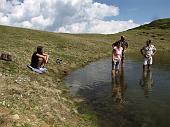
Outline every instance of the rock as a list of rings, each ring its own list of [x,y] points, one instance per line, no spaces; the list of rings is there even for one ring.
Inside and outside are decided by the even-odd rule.
[[[17,114],[13,115],[12,116],[12,120],[16,121],[20,119],[19,115]]]
[[[8,53],[2,53],[0,57],[0,59],[7,61],[12,61],[12,55],[11,55]]]
[[[61,82],[61,79],[57,79],[57,82]]]
[[[29,119],[27,119],[27,121],[29,124],[31,120]]]
[[[78,110],[77,109],[73,109],[73,112],[76,114],[78,114]]]
[[[39,126],[41,127],[50,127],[48,124],[44,123]]]
[[[2,105],[5,106],[6,102],[4,101],[3,100]]]
[[[61,59],[57,58],[56,63],[58,64],[62,64],[63,62]]]
[[[56,92],[58,94],[62,94],[62,91],[57,89]]]

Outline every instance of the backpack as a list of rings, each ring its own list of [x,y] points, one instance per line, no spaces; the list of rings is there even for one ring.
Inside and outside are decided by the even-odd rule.
[[[12,61],[12,56],[8,53],[3,53],[0,55],[0,59],[7,61]]]

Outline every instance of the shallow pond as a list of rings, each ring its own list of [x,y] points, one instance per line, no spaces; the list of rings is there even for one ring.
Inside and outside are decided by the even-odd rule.
[[[81,69],[73,72],[68,76],[66,77],[65,82],[70,89],[71,94],[77,97],[83,97],[90,108],[97,117],[97,122],[98,126],[103,127],[170,127],[170,64],[167,58],[164,60],[162,55],[157,55],[154,65],[152,66],[152,70],[143,72],[142,67],[142,60],[140,57],[128,56],[127,57],[124,67],[122,67],[119,75],[112,78],[111,73],[111,62],[110,58],[101,60],[90,64]]]

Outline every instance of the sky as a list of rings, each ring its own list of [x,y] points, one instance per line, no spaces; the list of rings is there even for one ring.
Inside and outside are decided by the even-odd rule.
[[[120,14],[117,16],[111,18],[114,20],[127,20],[132,19],[135,23],[142,24],[147,23],[145,22],[150,22],[157,19],[164,18],[170,18],[170,0],[95,0],[95,2],[105,3],[105,4],[118,6],[120,10]]]
[[[170,17],[170,4],[169,0],[0,0],[0,25],[4,25],[20,27],[48,31],[53,32],[76,33],[92,33],[111,34],[116,33],[127,30],[152,21],[159,18],[165,18]]]

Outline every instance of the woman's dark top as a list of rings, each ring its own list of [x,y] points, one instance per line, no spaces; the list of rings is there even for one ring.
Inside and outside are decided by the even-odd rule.
[[[38,58],[40,58],[36,55],[37,53],[38,52],[34,52],[32,56],[31,62],[31,66],[34,68],[38,68]]]

